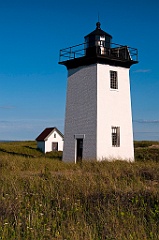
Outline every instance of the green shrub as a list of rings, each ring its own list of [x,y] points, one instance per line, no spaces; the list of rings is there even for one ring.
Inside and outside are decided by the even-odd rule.
[[[62,153],[64,152],[60,151],[51,151],[53,152],[48,152],[46,153],[46,157],[51,158],[53,158],[57,159],[62,160]]]
[[[138,147],[143,148],[145,148],[146,146],[146,148],[153,145],[159,145],[159,142],[157,141],[134,141],[134,148],[140,148]]]

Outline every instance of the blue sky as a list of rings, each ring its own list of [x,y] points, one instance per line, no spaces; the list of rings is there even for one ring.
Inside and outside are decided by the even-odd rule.
[[[66,95],[66,87],[67,71],[64,66],[58,65],[60,49],[78,44],[84,42],[84,36],[95,29],[95,25],[98,19],[98,12],[101,24],[101,28],[113,36],[113,42],[137,48],[139,52],[139,63],[131,67],[130,73],[134,136],[135,140],[159,140],[159,62],[158,58],[159,54],[158,42],[159,36],[159,2],[156,0],[134,1],[124,0],[119,1],[117,0],[110,1],[102,0],[63,0],[59,1],[51,0],[0,0],[0,110],[0,140],[34,140],[45,127],[57,126],[63,133],[64,129],[64,122]]]

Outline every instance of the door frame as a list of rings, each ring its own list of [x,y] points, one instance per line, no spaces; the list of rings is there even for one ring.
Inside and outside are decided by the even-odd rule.
[[[83,158],[83,156],[84,144],[85,134],[76,134],[74,135],[75,143],[75,163],[79,162],[78,161],[77,158],[77,140],[81,139],[82,141],[83,139],[83,146],[82,153],[82,157],[81,162]]]
[[[58,151],[58,142],[53,142],[52,143],[52,151],[54,151],[54,152],[57,151]],[[56,143],[57,149],[55,150],[53,148],[53,144],[55,144]]]
[[[82,162],[83,156],[83,139],[81,138],[77,138],[76,141],[76,162]]]

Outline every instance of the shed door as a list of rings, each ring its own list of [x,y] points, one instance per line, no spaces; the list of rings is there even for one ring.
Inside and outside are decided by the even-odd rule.
[[[83,139],[77,139],[77,143],[76,156],[76,161],[78,162],[82,160],[83,152]]]
[[[52,151],[58,151],[58,142],[53,142],[52,145]]]

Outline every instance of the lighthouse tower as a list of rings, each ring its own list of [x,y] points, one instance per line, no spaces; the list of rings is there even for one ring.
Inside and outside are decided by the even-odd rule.
[[[134,161],[133,135],[132,122],[131,102],[129,72],[130,66],[138,62],[137,57],[137,49],[112,43],[112,36],[101,29],[99,21],[96,24],[96,29],[85,37],[84,43],[75,46],[60,50],[60,59],[59,63],[65,65],[68,71],[67,95],[66,106],[64,142],[63,161],[68,162],[76,162],[84,160],[95,160],[99,161],[107,159],[112,160],[116,159],[123,160]]]

